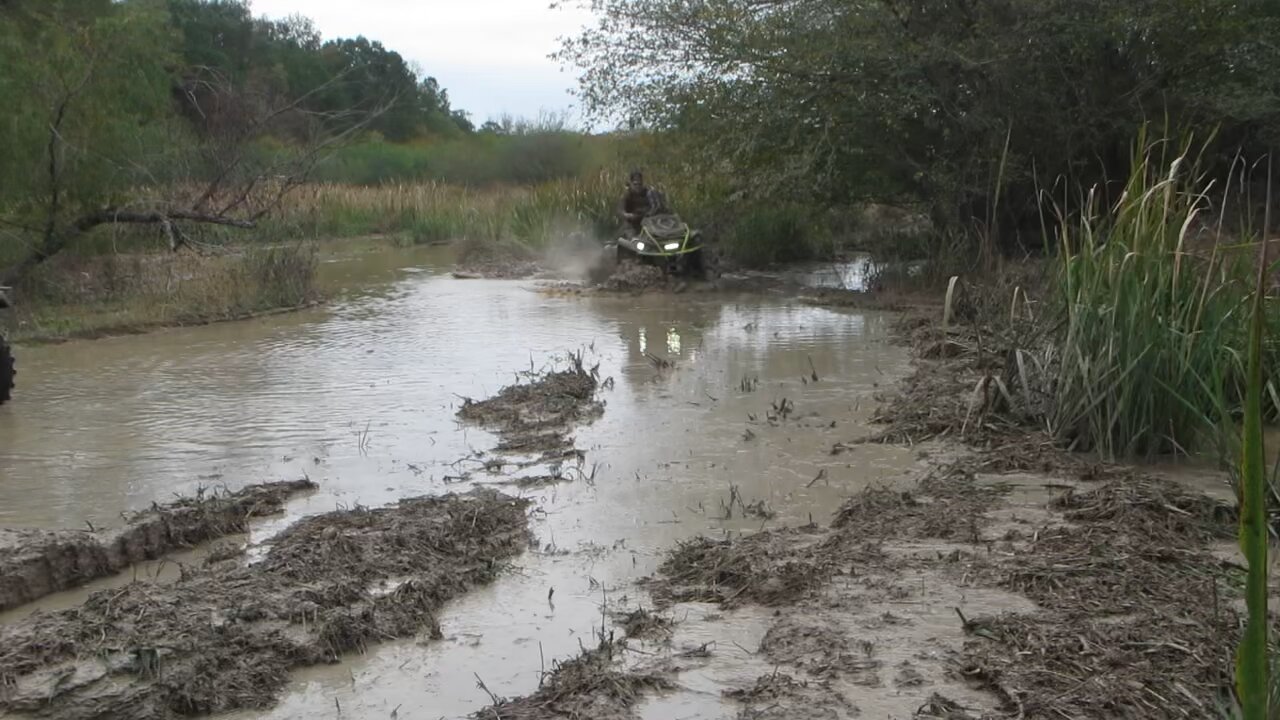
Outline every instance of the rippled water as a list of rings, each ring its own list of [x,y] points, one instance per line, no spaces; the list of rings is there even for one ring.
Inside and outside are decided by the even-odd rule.
[[[400,497],[466,489],[467,483],[446,483],[461,456],[493,446],[493,437],[454,419],[461,397],[485,397],[513,380],[514,371],[547,365],[558,354],[583,348],[617,384],[602,395],[608,406],[602,419],[577,431],[577,442],[597,478],[538,491],[534,527],[544,551],[525,554],[512,573],[449,606],[442,618],[446,641],[389,643],[337,667],[301,672],[272,717],[332,716],[336,701],[352,717],[423,717],[459,717],[486,704],[476,673],[499,695],[514,696],[534,689],[542,663],[574,655],[599,624],[602,601],[643,600],[632,581],[653,570],[663,550],[692,535],[756,530],[762,520],[722,519],[722,505],[735,485],[747,503],[762,499],[779,514],[768,525],[824,522],[843,497],[868,484],[900,482],[915,463],[909,450],[874,445],[834,457],[832,444],[865,434],[877,391],[900,376],[906,353],[886,340],[887,315],[806,307],[764,297],[699,294],[628,297],[550,297],[530,282],[454,280],[440,251],[417,250],[348,258],[323,270],[350,289],[336,303],[305,313],[126,338],[19,349],[22,371],[18,399],[0,409],[0,525],[74,528],[110,524],[120,512],[212,484],[238,485],[306,474],[320,483],[320,491],[290,504],[288,515],[256,526],[251,537],[261,541],[298,516],[355,503],[382,505]],[[795,416],[776,428],[759,421],[783,397],[795,405]],[[656,371],[645,353],[672,359],[675,370]],[[74,603],[83,593],[68,593],[45,605]],[[745,632],[729,623],[722,633]]]

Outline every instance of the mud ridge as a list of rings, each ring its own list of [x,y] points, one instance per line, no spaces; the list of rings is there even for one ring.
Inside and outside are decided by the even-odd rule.
[[[585,651],[576,658],[556,663],[551,671],[545,675],[539,689],[533,694],[515,699],[494,698],[494,705],[471,715],[477,720],[500,718],[504,720],[550,720],[560,718],[590,718],[594,720],[626,720],[634,716],[632,710],[646,692],[670,688],[671,684],[663,670],[625,669],[618,666],[617,656],[623,647],[621,641],[601,640],[598,647]]]
[[[525,373],[526,380],[503,388],[494,397],[480,401],[466,399],[458,412],[458,417],[496,432],[499,439],[498,451],[550,457],[563,456],[574,449],[569,434],[575,424],[596,419],[603,411],[603,404],[595,398],[601,384],[597,368],[586,368],[582,354],[569,354],[567,369],[538,373]]]
[[[166,718],[272,706],[294,668],[338,661],[343,654],[381,641],[423,633],[438,639],[440,632],[434,615],[445,601],[497,577],[503,561],[528,547],[527,503],[486,489],[467,494],[408,499],[386,508],[341,510],[304,519],[277,536],[262,561],[245,566],[225,562],[185,572],[180,581],[165,585],[142,582],[95,593],[77,609],[40,614],[0,627],[0,715],[9,712],[64,718]]]
[[[135,563],[159,558],[169,553],[228,535],[246,532],[250,518],[272,515],[283,511],[284,503],[290,495],[317,487],[310,479],[247,486],[239,491],[202,490],[194,497],[181,499],[126,516],[126,525],[118,529],[94,531],[49,531],[0,528],[0,611],[11,609],[53,593],[81,586],[93,580],[112,575]]]

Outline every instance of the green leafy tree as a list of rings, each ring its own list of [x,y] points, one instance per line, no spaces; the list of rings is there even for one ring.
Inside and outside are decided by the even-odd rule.
[[[1174,124],[1221,124],[1223,147],[1258,152],[1274,146],[1280,127],[1280,51],[1268,38],[1280,32],[1275,2],[1220,3],[1207,0],[874,0],[596,0],[597,24],[565,42],[557,57],[581,71],[580,98],[594,120],[680,133],[691,140],[683,147],[707,169],[727,166],[761,189],[802,199],[838,203],[867,199],[926,203],[939,229],[960,231],[976,229],[1011,240],[1040,236],[1038,182],[1062,179],[1088,186],[1127,176],[1129,140],[1142,121],[1167,116]]]
[[[323,153],[379,117],[383,105],[366,111],[343,110],[339,129],[325,127],[331,116],[303,108],[305,99],[285,92],[287,76],[252,63],[242,66],[237,51],[245,38],[234,32],[193,35],[199,38],[219,38],[201,52],[209,61],[231,63],[218,68],[184,66],[180,59],[194,36],[171,23],[174,2],[143,0],[39,2],[28,0],[0,6],[0,87],[7,101],[0,109],[0,126],[7,135],[6,151],[0,159],[0,255],[9,266],[0,274],[0,284],[9,284],[102,225],[141,224],[159,227],[174,248],[187,241],[186,227],[197,223],[250,228],[306,177]],[[235,3],[217,2],[195,8],[215,11],[210,22],[234,30],[242,18]],[[306,141],[282,145],[271,141],[299,127],[307,127]]]

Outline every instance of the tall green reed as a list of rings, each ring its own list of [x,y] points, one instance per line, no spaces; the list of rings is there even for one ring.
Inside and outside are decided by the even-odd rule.
[[[1239,407],[1243,366],[1237,349],[1244,344],[1250,286],[1247,257],[1221,242],[1221,227],[1209,228],[1203,220],[1213,183],[1200,169],[1189,138],[1178,143],[1149,140],[1144,129],[1136,142],[1131,171],[1120,199],[1108,209],[1091,193],[1079,218],[1058,217],[1058,296],[1064,326],[1055,350],[1058,369],[1050,428],[1080,449],[1093,449],[1110,458],[1190,451],[1203,444],[1220,441],[1222,408]]]

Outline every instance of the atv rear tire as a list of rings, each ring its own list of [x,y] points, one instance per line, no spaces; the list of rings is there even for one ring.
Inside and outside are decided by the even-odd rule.
[[[0,337],[0,405],[6,402],[12,398],[12,391],[15,386],[15,378],[16,374],[15,361],[10,346]]]

